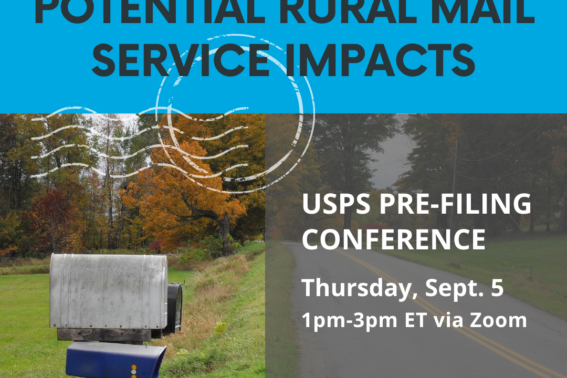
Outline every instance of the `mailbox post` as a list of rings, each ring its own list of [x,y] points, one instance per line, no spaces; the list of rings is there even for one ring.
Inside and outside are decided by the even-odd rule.
[[[143,342],[149,341],[153,338],[160,338],[165,334],[181,331],[182,309],[182,288],[180,284],[168,284],[167,256],[77,255],[65,255],[53,254],[50,268],[50,327],[57,329],[58,340],[76,341],[67,349],[67,374],[87,378],[103,378],[124,377],[127,371],[130,377],[157,378],[166,347],[143,346]]]

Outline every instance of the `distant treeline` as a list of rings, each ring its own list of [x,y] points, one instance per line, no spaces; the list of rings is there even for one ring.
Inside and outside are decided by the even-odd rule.
[[[508,232],[535,231],[537,226],[548,231],[567,232],[567,115],[493,115],[417,114],[401,116],[386,114],[344,114],[318,115],[310,147],[305,151],[306,139],[297,142],[298,115],[260,115],[234,114],[211,123],[175,115],[171,119],[174,132],[152,114],[126,119],[115,115],[93,116],[62,114],[34,122],[40,115],[0,115],[0,255],[33,256],[55,252],[76,252],[101,249],[145,248],[151,244],[164,251],[196,243],[209,236],[220,238],[226,245],[229,235],[241,242],[258,237],[267,217],[267,235],[272,238],[297,240],[307,228],[362,228],[368,225],[391,228],[450,228],[450,217],[434,211],[427,216],[370,213],[362,217],[348,208],[344,215],[326,216],[307,216],[302,209],[302,193],[371,193],[371,201],[378,201],[382,192],[429,193],[431,203],[439,203],[441,193],[470,193],[476,209],[484,193],[511,194],[530,193],[532,214],[455,215],[453,227],[486,229],[486,234],[496,236]],[[410,136],[414,147],[407,157],[405,171],[390,188],[375,188],[371,181],[380,168],[384,142],[400,133]],[[249,181],[229,178],[254,176],[271,166],[277,166],[276,174]],[[311,120],[306,118],[298,125],[310,131]],[[268,184],[267,199],[262,191],[253,190]],[[221,190],[247,193],[229,195]],[[218,156],[213,159],[196,159],[205,156]],[[175,143],[170,137],[172,131],[177,137]],[[278,182],[270,186],[271,176]],[[163,149],[162,144],[176,147]]]
[[[301,193],[371,193],[371,208],[379,209],[380,193],[430,193],[430,203],[440,203],[441,193],[471,193],[474,208],[479,208],[483,193],[515,196],[521,193],[530,193],[531,215],[509,214],[469,215],[455,214],[453,228],[485,229],[488,236],[497,236],[506,233],[535,232],[536,228],[551,232],[567,232],[567,115],[551,115],[415,114],[402,116],[370,114],[318,115],[312,149],[304,158],[301,164],[278,186],[268,189],[267,221],[269,234],[276,239],[299,239],[306,229],[346,228],[350,229],[366,227],[400,229],[424,228],[447,229],[451,227],[449,214],[441,214],[440,210],[432,210],[430,215],[398,215],[395,211],[383,214],[376,210],[361,216],[348,207],[345,214],[308,216],[302,211]],[[384,142],[402,132],[411,138],[413,147],[405,162],[405,171],[390,188],[373,188],[372,177],[380,169]],[[268,150],[278,148],[279,142],[267,129]]]

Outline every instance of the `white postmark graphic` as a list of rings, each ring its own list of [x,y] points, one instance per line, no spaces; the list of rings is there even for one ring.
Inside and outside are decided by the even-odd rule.
[[[249,110],[248,107],[235,108],[217,117],[206,119],[194,118],[172,107],[170,97],[168,106],[160,106],[160,102],[168,77],[164,77],[158,90],[155,106],[137,114],[132,117],[155,112],[157,122],[160,113],[166,111],[167,126],[158,125],[141,130],[127,137],[113,137],[105,135],[85,126],[79,125],[70,125],[62,127],[45,135],[31,139],[37,141],[49,138],[66,129],[74,128],[81,129],[88,133],[116,142],[122,142],[153,130],[157,130],[159,144],[147,146],[138,151],[128,155],[114,156],[109,156],[89,146],[72,144],[64,145],[33,158],[38,159],[45,158],[60,150],[67,148],[81,148],[91,150],[100,157],[108,159],[126,160],[151,149],[162,149],[170,163],[156,163],[152,161],[145,167],[133,172],[129,172],[119,175],[111,175],[112,178],[129,178],[155,166],[178,170],[184,177],[198,185],[217,192],[232,194],[245,194],[265,189],[280,181],[294,170],[296,166],[300,163],[308,149],[315,129],[315,102],[312,89],[307,78],[303,77],[308,92],[307,96],[303,95],[298,84],[294,78],[287,76],[287,71],[283,64],[271,55],[263,51],[258,51],[258,55],[265,57],[270,62],[279,68],[289,80],[298,102],[299,117],[297,130],[289,151],[273,165],[265,170],[248,176],[236,177],[224,177],[225,173],[248,165],[244,163],[234,165],[217,173],[209,172],[195,164],[194,160],[211,160],[229,153],[237,149],[247,149],[248,145],[240,145],[232,147],[214,156],[194,156],[181,149],[178,140],[177,134],[185,134],[180,130],[174,127],[172,123],[172,115],[177,114],[188,119],[203,122],[213,122],[240,111]],[[304,98],[309,98],[312,106],[311,126],[306,145],[298,159],[291,168],[268,184],[248,190],[235,192],[216,189],[206,185],[206,179],[217,177],[222,177],[225,182],[250,182],[274,172],[292,155],[305,129],[304,124]],[[224,34],[207,39],[210,43],[228,38],[235,38],[255,39],[274,47],[281,53],[285,54],[284,50],[278,46],[264,39],[242,34]],[[84,112],[93,116],[109,118],[91,109],[83,107],[68,107],[59,110],[45,117],[33,120],[47,122],[49,118],[64,112]],[[103,176],[104,172],[94,167],[81,163],[67,163],[58,168],[33,176],[37,178],[45,176],[61,168],[76,166],[88,168]],[[170,155],[170,151],[177,151],[182,157],[197,173],[188,172],[180,167]],[[207,138],[191,137],[197,141],[206,141],[215,140],[242,129],[247,129],[246,124],[226,131],[222,134]],[[172,143],[167,145],[158,130],[165,129]],[[185,80],[190,78],[179,76],[171,87],[177,87]],[[209,49],[209,55],[213,56],[217,52],[218,48]],[[196,57],[192,65],[200,64],[202,57]],[[249,53],[249,48],[245,46],[240,46],[244,51]],[[181,56],[183,58],[189,51],[185,51]],[[172,66],[167,73],[172,71]]]

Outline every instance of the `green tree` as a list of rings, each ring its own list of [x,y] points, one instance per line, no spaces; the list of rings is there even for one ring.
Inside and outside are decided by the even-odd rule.
[[[372,188],[371,178],[374,172],[371,164],[376,161],[371,154],[383,151],[382,143],[393,136],[397,129],[398,120],[391,114],[326,114],[317,116],[317,125],[314,143],[320,163],[321,181],[329,187],[331,191],[356,195],[369,192]],[[353,207],[345,210],[343,228],[351,229]]]
[[[470,227],[488,230],[487,234],[497,235],[507,230],[521,231],[523,221],[527,221],[531,231],[535,230],[535,224],[548,216],[549,203],[553,194],[549,180],[554,177],[552,163],[553,159],[552,140],[546,135],[557,126],[557,121],[555,117],[547,115],[485,115],[481,114],[459,115],[438,115],[411,115],[402,130],[414,140],[416,147],[409,155],[408,160],[410,169],[401,176],[396,185],[398,190],[413,193],[422,191],[430,194],[432,203],[439,203],[441,193],[451,193],[456,162],[456,185],[457,193],[468,193],[472,195],[473,206],[479,208],[483,193],[509,194],[530,193],[533,211],[529,218],[523,218],[518,214],[474,215],[475,216],[459,215],[455,217],[462,227]],[[447,218],[438,212],[436,227],[447,228]]]

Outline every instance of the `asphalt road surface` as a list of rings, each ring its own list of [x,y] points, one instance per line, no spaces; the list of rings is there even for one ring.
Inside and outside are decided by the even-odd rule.
[[[339,250],[335,251],[308,251],[300,244],[286,242],[286,246],[292,253],[297,264],[293,295],[293,314],[298,325],[300,352],[300,377],[348,378],[353,377],[434,377],[439,378],[522,377],[567,378],[567,323],[507,295],[492,298],[493,288],[479,283],[476,292],[482,292],[484,296],[473,298],[468,296],[455,303],[452,297],[426,297],[426,280],[437,279],[437,288],[441,282],[468,284],[471,280],[372,251]],[[412,282],[412,293],[405,302],[400,302],[400,290],[397,297],[357,297],[358,289],[353,288],[354,297],[315,297],[315,286],[311,285],[311,297],[306,297],[306,285],[301,279],[319,279],[325,283],[376,283],[381,276],[384,288],[388,282],[407,284]],[[470,328],[474,313],[482,313],[479,324],[487,316],[509,320],[511,316],[526,316],[526,328],[499,328],[495,325],[491,328]],[[396,316],[397,328],[387,328],[385,318],[382,327],[377,326],[366,332],[366,316]],[[452,316],[463,316],[463,327],[437,326],[433,317],[448,313]],[[335,327],[335,318],[331,319],[331,327],[323,327],[314,332],[314,316],[321,316],[318,321],[328,323],[328,316],[342,316],[345,321],[345,328]],[[414,320],[415,328],[406,328],[406,313],[426,313],[423,328],[419,327],[419,319]],[[356,313],[362,313],[365,325],[359,329],[353,326],[361,324]],[[309,313],[310,327],[306,327],[305,313]]]

